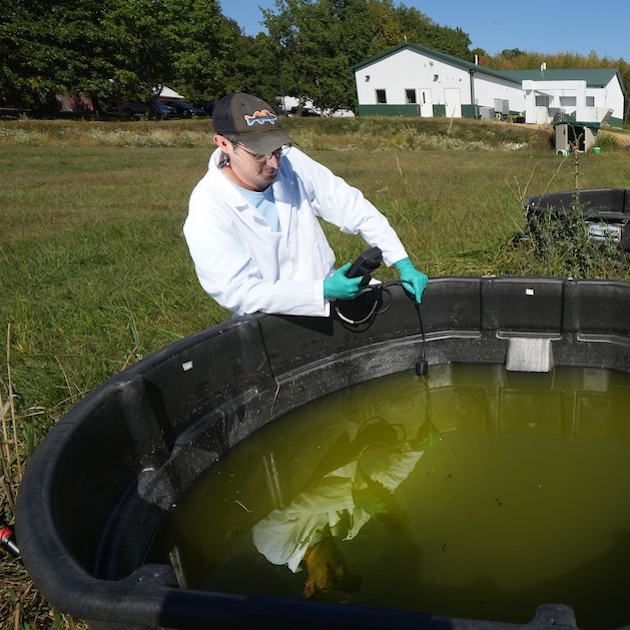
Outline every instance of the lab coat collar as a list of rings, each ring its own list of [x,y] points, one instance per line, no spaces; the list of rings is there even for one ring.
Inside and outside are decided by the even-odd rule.
[[[222,163],[225,158],[225,154],[218,147],[210,157],[209,166],[209,175],[212,185],[218,189],[228,202],[230,206],[238,212],[242,219],[251,224],[255,224],[257,228],[265,230],[271,229],[261,215],[239,191],[239,187],[222,173]],[[286,178],[281,167],[277,180],[272,185],[280,223],[281,233],[286,235],[290,226],[291,205],[289,193],[287,202],[283,200],[287,198],[286,189]]]

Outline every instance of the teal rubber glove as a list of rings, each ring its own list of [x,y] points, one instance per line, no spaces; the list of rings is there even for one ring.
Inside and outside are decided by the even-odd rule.
[[[394,263],[399,273],[404,288],[415,297],[417,304],[421,303],[423,293],[428,283],[428,276],[414,267],[409,258],[406,258]]]
[[[352,300],[360,293],[360,284],[362,280],[361,276],[354,278],[349,278],[345,275],[352,265],[352,263],[347,263],[341,267],[331,276],[325,279],[323,283],[324,295],[324,299],[331,299]]]

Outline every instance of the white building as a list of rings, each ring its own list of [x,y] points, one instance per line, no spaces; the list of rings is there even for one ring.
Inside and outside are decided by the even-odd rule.
[[[498,71],[484,67],[414,44],[404,43],[354,66],[360,115],[437,116],[483,118],[515,116],[524,122],[552,122],[560,114],[577,120],[601,122],[605,118],[611,125],[622,126],[626,93],[620,73],[614,69]]]
[[[545,123],[562,115],[578,121],[598,122],[605,121],[614,126],[623,126],[624,107],[626,96],[625,86],[619,71],[611,68],[595,69],[548,69],[544,67],[538,70],[505,71],[504,74],[522,82],[526,105],[526,122],[537,123]]]

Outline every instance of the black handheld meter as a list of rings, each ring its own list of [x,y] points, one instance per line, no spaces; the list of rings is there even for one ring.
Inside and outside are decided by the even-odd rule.
[[[373,247],[360,254],[355,260],[346,275],[349,278],[353,278],[362,276],[361,286],[367,285],[371,278],[371,273],[379,267],[382,261],[382,253],[381,249],[377,247]]]

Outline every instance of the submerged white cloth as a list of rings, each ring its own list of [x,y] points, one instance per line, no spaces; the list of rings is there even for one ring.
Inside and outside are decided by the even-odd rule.
[[[260,212],[253,207],[239,190],[221,171],[222,152],[219,148],[211,155],[208,171],[192,192],[184,232],[200,283],[205,291],[224,307],[238,315],[258,312],[295,315],[328,316],[329,304],[323,295],[323,280],[332,273],[335,258],[318,221],[318,217],[336,225],[344,232],[361,235],[369,245],[380,247],[387,266],[407,257],[404,247],[388,221],[358,190],[294,147],[283,156],[277,179],[272,185],[280,231],[274,231]]]

